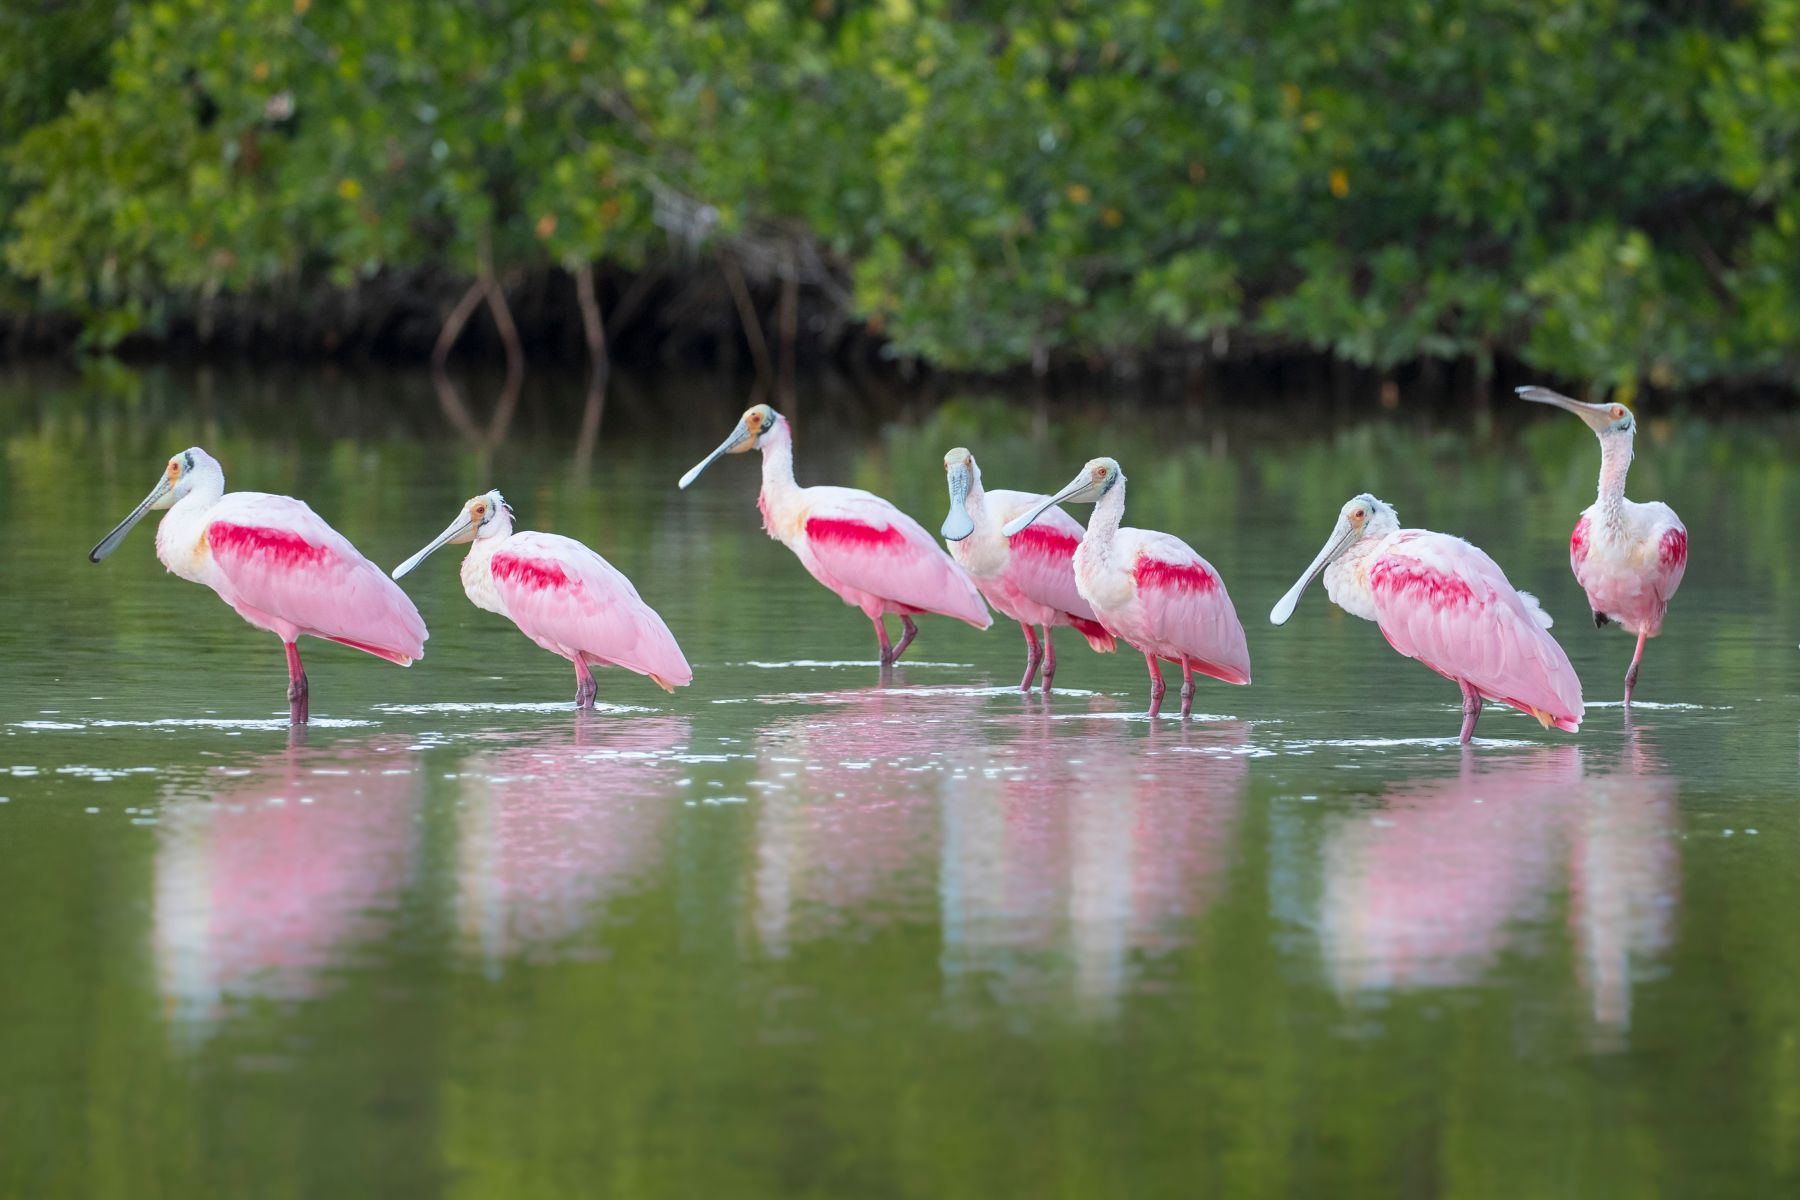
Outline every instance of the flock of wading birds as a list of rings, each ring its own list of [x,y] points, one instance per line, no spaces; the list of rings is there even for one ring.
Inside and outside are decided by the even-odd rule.
[[[1165,691],[1160,662],[1182,668],[1181,716],[1190,714],[1196,673],[1241,686],[1252,681],[1244,631],[1218,572],[1173,534],[1123,527],[1126,478],[1115,459],[1096,458],[1055,495],[984,489],[973,454],[959,447],[944,458],[950,505],[941,529],[949,554],[894,504],[860,489],[796,484],[789,423],[766,404],[747,410],[724,442],[679,481],[684,489],[719,456],[759,449],[764,470],[759,505],[767,532],[792,550],[813,577],[874,622],[883,667],[897,663],[917,633],[914,615],[937,613],[986,629],[992,608],[1020,624],[1029,653],[1020,691],[1029,691],[1040,668],[1046,693],[1056,670],[1053,628],[1071,625],[1099,652],[1125,641],[1145,655],[1151,682],[1150,714],[1157,715]],[[667,690],[689,683],[693,674],[671,632],[626,577],[584,544],[558,534],[514,531],[512,512],[497,490],[473,497],[444,531],[387,576],[300,500],[259,492],[225,493],[221,465],[197,446],[172,457],[151,494],[89,553],[99,563],[152,509],[167,509],[156,536],[157,556],[172,573],[210,587],[251,624],[278,634],[287,652],[291,720],[308,720],[308,686],[295,643],[301,634],[341,643],[404,666],[421,657],[428,632],[415,606],[395,582],[446,543],[471,543],[460,572],[474,605],[506,617],[541,647],[574,663],[578,707],[592,708],[597,690],[591,667],[613,665],[647,676]],[[1393,507],[1365,493],[1347,501],[1321,551],[1269,614],[1274,625],[1287,622],[1306,586],[1322,571],[1329,599],[1354,615],[1375,621],[1393,648],[1457,683],[1464,699],[1460,742],[1469,742],[1485,699],[1518,708],[1548,727],[1577,731],[1584,713],[1580,682],[1536,598],[1514,588],[1488,554],[1454,535],[1401,527]],[[1686,567],[1686,530],[1669,505],[1624,498],[1636,422],[1624,405],[1581,403],[1543,388],[1526,386],[1518,395],[1575,413],[1597,433],[1602,448],[1598,496],[1577,522],[1570,542],[1571,564],[1599,627],[1613,621],[1639,638],[1623,688],[1628,705],[1647,638],[1656,636]],[[1096,505],[1086,528],[1059,507],[1066,502]],[[892,644],[883,619],[898,614],[904,634]]]

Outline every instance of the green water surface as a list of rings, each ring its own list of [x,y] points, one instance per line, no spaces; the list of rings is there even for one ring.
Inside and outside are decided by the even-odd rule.
[[[1095,453],[1125,464],[1130,523],[1179,533],[1220,569],[1249,634],[1255,686],[1201,685],[1194,722],[1145,720],[1142,658],[1094,655],[1066,632],[1055,697],[1019,696],[1020,635],[928,618],[906,665],[883,681],[868,627],[760,530],[753,456],[722,461],[686,494],[674,481],[730,428],[743,393],[709,381],[640,381],[622,394],[585,473],[552,381],[536,382],[501,446],[459,441],[415,376],[290,371],[0,374],[6,477],[0,563],[0,1196],[235,1197],[1768,1196],[1800,1193],[1800,817],[1796,817],[1798,425],[1644,412],[1632,495],[1669,500],[1690,528],[1691,566],[1627,717],[1616,702],[1631,640],[1591,626],[1565,548],[1598,466],[1593,435],[1560,414],[1434,405],[1366,422],[1331,418],[1299,396],[1214,415],[1094,401],[1042,407],[904,397],[828,419],[796,414],[800,479],[871,488],[935,528],[944,515],[943,451],[972,446],[989,486],[1052,490]],[[148,524],[100,567],[84,555],[187,444],[211,449],[233,487],[295,494],[390,568],[442,528],[469,494],[501,487],[524,527],[580,537],[628,574],[681,640],[697,678],[674,697],[625,672],[601,672],[600,712],[575,714],[571,669],[462,597],[453,547],[405,581],[432,630],[425,660],[408,670],[309,640],[313,727],[290,736],[280,644],[156,562]],[[1462,753],[1457,690],[1312,592],[1281,630],[1265,614],[1316,550],[1345,498],[1367,489],[1396,504],[1404,522],[1470,536],[1543,601],[1586,687],[1588,722],[1573,736],[1493,708]]]

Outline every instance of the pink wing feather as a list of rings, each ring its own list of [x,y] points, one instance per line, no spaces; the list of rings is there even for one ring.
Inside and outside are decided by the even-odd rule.
[[[862,491],[836,487],[806,488],[804,561],[827,586],[872,597],[905,610],[950,616],[985,630],[993,620],[972,579],[917,522],[886,501]]]
[[[573,539],[550,533],[524,532],[511,535],[492,559],[492,575],[497,593],[520,629],[545,649],[571,659],[578,655],[591,663],[617,665],[651,678],[667,690],[690,683],[693,674],[675,639],[659,615],[642,600],[630,580],[594,551]]]
[[[1068,623],[1082,634],[1096,652],[1111,652],[1117,647],[1114,637],[1101,625],[1090,604],[1080,595],[1074,575],[1073,556],[1086,532],[1082,524],[1060,507],[1050,507],[1029,526],[1009,539],[1009,558],[1004,577],[1030,600],[1066,615]],[[985,493],[991,512],[1002,525],[1045,502],[1046,496],[1007,490],[993,490]]]
[[[255,624],[269,617],[297,632],[349,645],[403,665],[422,657],[427,631],[418,611],[400,587],[304,503],[290,497],[251,492],[228,493],[213,507],[205,535],[214,565],[222,579],[221,595]]]
[[[1468,682],[1485,697],[1531,713],[1544,712],[1558,729],[1577,730],[1584,713],[1579,680],[1560,645],[1540,623],[1541,609],[1513,588],[1498,565],[1480,549],[1458,538],[1425,530],[1397,533],[1368,570],[1380,629],[1398,652],[1421,661],[1447,677]]]
[[[1086,532],[1080,522],[1059,507],[1050,507],[1029,526],[1009,539],[1009,575],[1030,599],[1092,622],[1097,619],[1090,604],[1078,592],[1073,569],[1073,554]],[[1001,525],[1042,503],[1047,497],[1012,491],[991,491],[986,494]]]
[[[1665,608],[1681,584],[1687,565],[1688,541],[1686,529],[1668,506],[1662,505],[1667,521],[1658,538],[1658,571],[1654,586],[1661,605]],[[1661,623],[1659,614],[1657,625]]]
[[[1205,559],[1178,537],[1155,531],[1121,530],[1121,535],[1137,535],[1124,547],[1132,553],[1132,575],[1138,603],[1162,645],[1174,650],[1204,674],[1234,684],[1250,684],[1250,660],[1244,631],[1220,576]],[[1179,661],[1176,656],[1159,650],[1159,655]]]

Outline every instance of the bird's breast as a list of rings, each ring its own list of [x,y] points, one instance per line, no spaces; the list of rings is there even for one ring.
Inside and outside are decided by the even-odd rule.
[[[476,607],[511,618],[495,583],[491,567],[492,555],[479,555],[471,553],[463,561],[460,573],[466,595]]]
[[[1125,571],[1113,569],[1110,557],[1092,551],[1085,541],[1075,549],[1072,561],[1078,593],[1098,612],[1119,610],[1129,604],[1134,597],[1133,582]]]
[[[805,504],[796,502],[788,496],[772,496],[769,488],[765,486],[758,498],[758,505],[766,532],[773,538],[791,547],[804,536],[807,508]]]
[[[958,542],[950,543],[951,552],[956,559],[970,574],[980,578],[993,578],[1003,573],[1007,568],[1010,556],[1006,538],[995,536],[985,537],[980,534],[975,534]]]
[[[156,556],[172,574],[190,581],[210,585],[209,570],[213,565],[206,525],[178,519],[173,511],[158,524],[156,538]]]
[[[1341,558],[1327,566],[1324,572],[1324,582],[1328,597],[1336,605],[1355,616],[1372,621],[1377,619],[1373,588],[1369,575],[1370,555]]]

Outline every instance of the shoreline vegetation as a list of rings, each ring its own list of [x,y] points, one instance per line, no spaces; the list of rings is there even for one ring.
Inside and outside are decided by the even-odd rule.
[[[490,0],[462,6],[346,0],[28,0],[0,11],[0,354],[428,360],[454,421],[453,358],[493,359],[506,369],[498,410],[515,403],[527,362],[586,363],[594,422],[614,363],[707,363],[754,377],[754,392],[779,404],[809,370],[1023,382],[1151,378],[1175,396],[1218,392],[1220,379],[1303,380],[1326,395],[1392,404],[1412,388],[1487,403],[1525,374],[1630,399],[1650,393],[1792,402],[1800,367],[1800,0],[1444,4],[1199,2],[969,6],[917,2],[718,5],[700,0]]]

